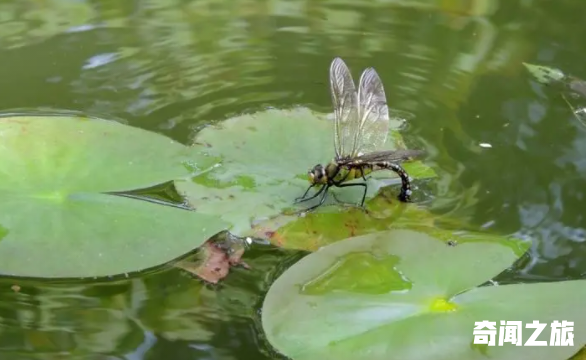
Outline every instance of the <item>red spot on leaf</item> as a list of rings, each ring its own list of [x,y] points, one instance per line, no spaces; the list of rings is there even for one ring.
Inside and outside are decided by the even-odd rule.
[[[356,235],[357,225],[355,222],[348,222],[343,225],[348,229],[349,233],[350,236],[354,236]]]
[[[275,231],[270,231],[265,233],[268,235],[270,233],[269,239],[270,238],[272,243],[276,243],[279,246],[283,246],[285,242],[285,238],[277,232]]]

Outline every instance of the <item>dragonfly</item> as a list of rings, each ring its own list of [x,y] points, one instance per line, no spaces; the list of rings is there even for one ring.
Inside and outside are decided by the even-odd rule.
[[[320,206],[325,202],[329,190],[333,185],[339,188],[361,186],[364,190],[360,207],[364,208],[364,203],[367,191],[366,176],[375,171],[382,170],[392,170],[401,178],[401,191],[398,197],[401,202],[409,202],[412,192],[409,176],[399,163],[413,159],[423,154],[422,150],[403,149],[390,151],[380,150],[387,140],[389,129],[389,115],[384,88],[378,73],[371,67],[364,70],[360,78],[357,91],[349,69],[341,58],[335,57],[330,66],[330,89],[334,112],[334,138],[335,158],[326,165],[318,164],[308,171],[310,185],[302,196],[294,200],[296,204],[320,197],[319,203],[304,210],[310,211]],[[313,196],[307,197],[310,190],[315,187],[321,187]],[[366,182],[349,183],[351,180],[362,178]]]

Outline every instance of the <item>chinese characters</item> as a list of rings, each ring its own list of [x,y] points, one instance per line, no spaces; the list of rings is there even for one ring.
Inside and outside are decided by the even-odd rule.
[[[536,340],[547,326],[547,323],[541,323],[536,320],[531,323],[527,323],[524,327],[522,321],[499,321],[500,325],[497,338],[497,321],[492,321],[484,320],[476,322],[473,332],[474,338],[474,344],[485,344],[489,346],[503,346],[506,342],[518,346],[573,346],[574,333],[574,322],[564,321],[560,322],[556,320],[550,324],[551,332],[549,342],[545,340]],[[530,329],[533,331],[531,335],[523,345],[522,329]]]

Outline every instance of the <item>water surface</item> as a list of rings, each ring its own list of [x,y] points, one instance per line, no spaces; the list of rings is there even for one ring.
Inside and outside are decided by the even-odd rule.
[[[321,111],[331,111],[327,71],[333,56],[342,56],[357,77],[364,67],[374,66],[383,80],[390,106],[416,115],[403,135],[409,145],[426,147],[432,155],[429,161],[441,175],[428,189],[434,212],[449,213],[476,226],[504,234],[531,236],[535,241],[530,261],[513,276],[521,280],[578,278],[586,272],[586,222],[583,215],[586,180],[586,128],[577,122],[557,93],[533,81],[520,63],[529,62],[560,68],[579,77],[586,77],[582,2],[575,0],[466,1],[450,0],[386,1],[313,0],[83,1],[66,0],[28,1],[4,0],[0,6],[0,108],[55,108],[84,111],[164,134],[185,143],[205,124],[268,107],[306,106]],[[236,269],[222,285],[206,286],[178,269],[105,284],[44,284],[3,279],[0,289],[0,358],[12,359],[262,359],[279,358],[266,345],[258,326],[258,309],[273,277],[301,255],[262,246],[245,255],[253,270]],[[17,293],[12,287],[16,282],[21,287]]]

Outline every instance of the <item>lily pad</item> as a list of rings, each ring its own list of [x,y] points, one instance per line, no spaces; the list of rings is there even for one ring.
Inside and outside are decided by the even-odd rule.
[[[302,195],[308,186],[307,171],[317,163],[326,163],[332,160],[334,155],[333,140],[333,122],[327,115],[316,113],[304,108],[298,108],[291,110],[269,110],[226,120],[216,125],[209,126],[198,132],[194,140],[194,150],[216,160],[218,167],[195,178],[176,182],[177,189],[198,212],[220,216],[232,225],[231,232],[240,235],[249,230],[252,224],[289,210],[301,210],[309,204],[294,205],[294,199]],[[420,161],[412,161],[403,165],[411,177],[417,179],[434,177],[435,173]],[[384,179],[394,178],[394,183],[401,183],[393,172],[375,172],[369,183],[369,197],[373,196],[380,187],[390,183]],[[390,136],[386,149],[390,150],[402,145],[397,129],[400,123],[396,118],[391,124],[395,127]],[[345,189],[333,189],[334,193],[352,194],[343,200],[358,203],[362,194]]]
[[[0,273],[6,275],[38,277],[78,277],[114,275],[136,271],[165,263],[193,249],[227,226],[218,218],[175,207],[104,193],[126,191],[149,186],[179,177],[188,177],[209,159],[203,158],[200,163],[196,163],[190,148],[158,134],[104,120],[70,116],[15,116],[0,118]]]
[[[391,230],[343,240],[307,256],[286,271],[271,287],[264,301],[262,312],[262,324],[268,340],[278,350],[294,360],[313,359],[369,359],[374,360],[465,359],[469,360],[490,358],[502,360],[541,359],[545,360],[566,359],[579,350],[586,339],[586,314],[583,310],[583,300],[586,295],[586,281],[501,285],[486,282],[513,264],[518,257],[512,249],[498,243],[498,238],[450,246],[425,234],[410,230]],[[573,321],[575,325],[573,346],[516,346],[506,342],[500,347],[498,332],[495,338],[495,346],[474,343],[473,331],[476,323],[485,320],[496,322],[496,329],[500,331],[500,321],[523,321],[522,344],[526,343],[534,331],[523,326],[534,321],[549,324],[555,321]],[[536,340],[550,342],[551,329],[548,325]]]
[[[316,214],[312,213],[302,217],[294,215],[282,215],[257,223],[244,235],[268,241],[277,246],[286,248],[313,251],[346,238],[392,229],[408,229],[420,231],[446,242],[455,242],[459,243],[483,240],[497,240],[506,245],[518,249],[525,248],[526,241],[495,236],[488,231],[479,233],[476,226],[466,224],[463,220],[446,215],[432,213],[426,207],[415,204],[405,204],[397,201],[391,191],[387,188],[381,190],[376,197],[367,202],[368,213],[359,208],[341,209],[334,207],[329,207],[329,211],[324,211]]]

